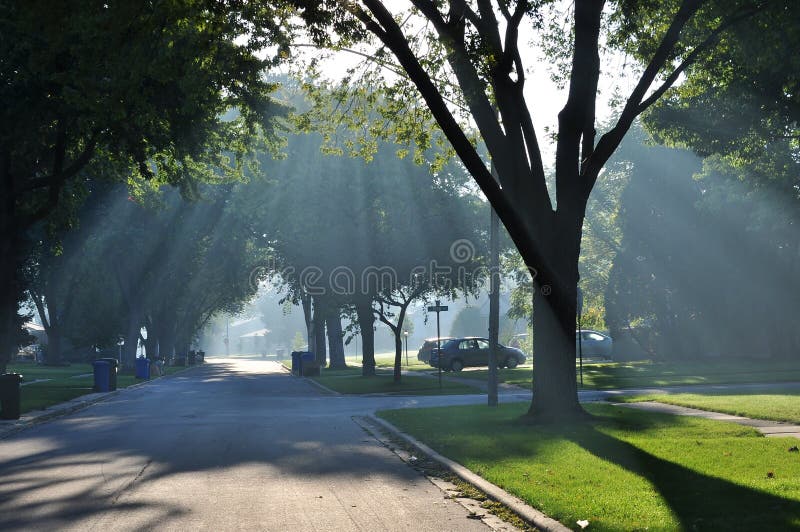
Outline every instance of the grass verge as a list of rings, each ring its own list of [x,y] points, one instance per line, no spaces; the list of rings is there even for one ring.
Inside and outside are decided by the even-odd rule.
[[[92,366],[88,364],[74,364],[69,366],[57,367],[40,366],[29,364],[10,364],[6,371],[23,374],[23,384],[28,383],[21,390],[21,413],[44,409],[57,404],[91,393],[93,386]],[[124,388],[143,381],[131,375],[119,373],[117,380],[118,388]],[[167,375],[186,369],[182,367],[167,367],[165,373]]]
[[[800,527],[800,455],[787,451],[796,440],[765,438],[749,427],[694,418],[654,414],[605,405],[586,406],[596,419],[588,423],[553,426],[530,426],[518,422],[527,406],[509,403],[493,410],[480,406],[384,411],[377,414],[444,454],[574,529],[578,520],[589,520],[591,530],[782,530]]]
[[[787,390],[781,393],[748,393],[736,392],[726,393],[722,392],[689,394],[688,393],[627,396],[621,398],[615,397],[613,401],[626,402],[656,401],[663,403],[724,413],[758,419],[763,419],[788,422],[800,424],[800,391],[794,390]]]

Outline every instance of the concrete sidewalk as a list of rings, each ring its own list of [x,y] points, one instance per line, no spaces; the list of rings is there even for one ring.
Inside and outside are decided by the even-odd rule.
[[[640,402],[636,403],[612,403],[616,406],[619,406],[652,412],[676,415],[697,417],[719,421],[726,421],[752,427],[768,437],[792,437],[800,439],[800,425],[768,420],[756,419],[710,411],[656,402]]]

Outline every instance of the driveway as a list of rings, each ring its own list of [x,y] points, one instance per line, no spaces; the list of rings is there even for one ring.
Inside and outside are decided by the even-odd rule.
[[[459,531],[488,530],[482,522],[467,518],[468,512],[364,431],[351,418],[382,408],[482,402],[482,396],[348,398],[328,395],[306,381],[291,377],[273,361],[218,359],[183,374],[126,391],[69,416],[33,427],[0,441],[0,530],[234,530],[358,530]]]

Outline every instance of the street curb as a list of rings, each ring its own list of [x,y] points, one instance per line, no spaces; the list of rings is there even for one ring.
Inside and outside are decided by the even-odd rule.
[[[312,378],[306,377],[301,377],[306,381],[312,383],[313,385],[330,394],[338,396],[342,394],[323,385]]]
[[[322,390],[332,395],[343,395],[341,393],[331,389],[314,380],[313,378],[305,377],[298,376],[291,372],[291,370],[282,364],[278,363],[279,367],[286,373],[293,377],[301,378],[317,387]]]
[[[443,456],[413,437],[403,432],[392,424],[371,414],[368,418],[414,447],[465,481],[474,486],[491,498],[501,503],[524,520],[540,530],[548,532],[570,532],[569,528],[532,507],[523,501],[481,477],[462,465]]]
[[[110,392],[86,394],[65,402],[50,406],[47,411],[28,419],[21,419],[14,423],[4,426],[0,424],[0,440],[5,439],[22,431],[57,418],[69,415],[93,405],[111,398],[127,390],[135,389],[140,387],[162,379],[167,379],[184,373],[188,370],[203,366],[198,366],[189,366],[172,374],[163,376],[133,384],[124,388],[120,388]],[[94,395],[94,397],[87,399],[80,399],[88,395]]]

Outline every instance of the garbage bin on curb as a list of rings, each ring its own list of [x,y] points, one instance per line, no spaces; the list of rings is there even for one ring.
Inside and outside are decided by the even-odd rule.
[[[198,362],[202,364],[203,363],[204,363],[205,352],[201,350],[197,352]]]
[[[313,352],[301,352],[300,363],[300,376],[316,376],[320,375],[320,367]]]
[[[109,391],[113,391],[117,390],[117,378],[119,362],[116,358],[100,358],[96,360],[108,362],[109,366]]]
[[[196,351],[192,350],[190,350],[188,354],[188,365],[191,366],[196,364],[196,360],[197,354],[196,356]]]
[[[20,418],[21,388],[22,375],[17,373],[5,373],[0,376],[0,419],[12,420]]]
[[[110,363],[106,360],[95,360],[93,364],[94,385],[93,390],[95,392],[106,392],[110,391]]]
[[[135,366],[135,376],[137,379],[141,379],[150,380],[150,360],[145,357],[141,357],[136,359]]]

